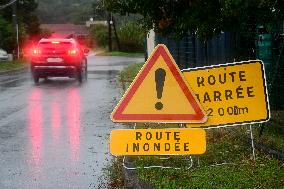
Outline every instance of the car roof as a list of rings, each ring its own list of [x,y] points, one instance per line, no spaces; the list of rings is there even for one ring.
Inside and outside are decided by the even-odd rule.
[[[40,40],[39,43],[44,42],[50,42],[54,41],[65,42],[75,43],[75,40],[73,38],[69,39],[63,38],[47,38],[49,39],[44,38]]]

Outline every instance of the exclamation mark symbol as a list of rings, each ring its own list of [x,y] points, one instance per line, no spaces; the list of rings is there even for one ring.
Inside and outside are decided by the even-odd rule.
[[[164,83],[166,75],[166,71],[164,69],[160,68],[156,70],[155,73],[156,90],[157,98],[160,100],[162,97],[164,85]],[[163,109],[163,103],[159,101],[159,102],[156,103],[155,106],[156,109],[159,110]]]

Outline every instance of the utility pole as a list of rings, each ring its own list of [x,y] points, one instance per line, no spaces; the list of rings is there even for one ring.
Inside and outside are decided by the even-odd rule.
[[[115,22],[114,18],[112,16],[113,26],[114,32],[116,40],[118,50],[120,51],[120,45],[119,40],[116,29]]]
[[[12,17],[13,23],[16,33],[17,50],[17,57],[18,59],[20,58],[20,54],[19,39],[19,29],[17,21],[17,1],[15,1],[12,5]]]
[[[108,16],[108,43],[110,53],[112,50],[112,30],[111,25],[113,24],[112,17],[111,13],[109,11]]]

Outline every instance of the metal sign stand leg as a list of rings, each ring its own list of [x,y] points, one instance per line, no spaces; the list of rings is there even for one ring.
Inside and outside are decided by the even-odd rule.
[[[255,162],[256,158],[255,149],[254,143],[254,140],[252,127],[253,126],[249,125],[250,129],[250,133],[251,143],[252,151],[253,159]]]

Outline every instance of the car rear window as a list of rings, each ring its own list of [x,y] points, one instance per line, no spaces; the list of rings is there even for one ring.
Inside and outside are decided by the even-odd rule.
[[[40,48],[47,49],[51,48],[54,49],[67,49],[73,46],[71,42],[40,42],[39,45]]]

